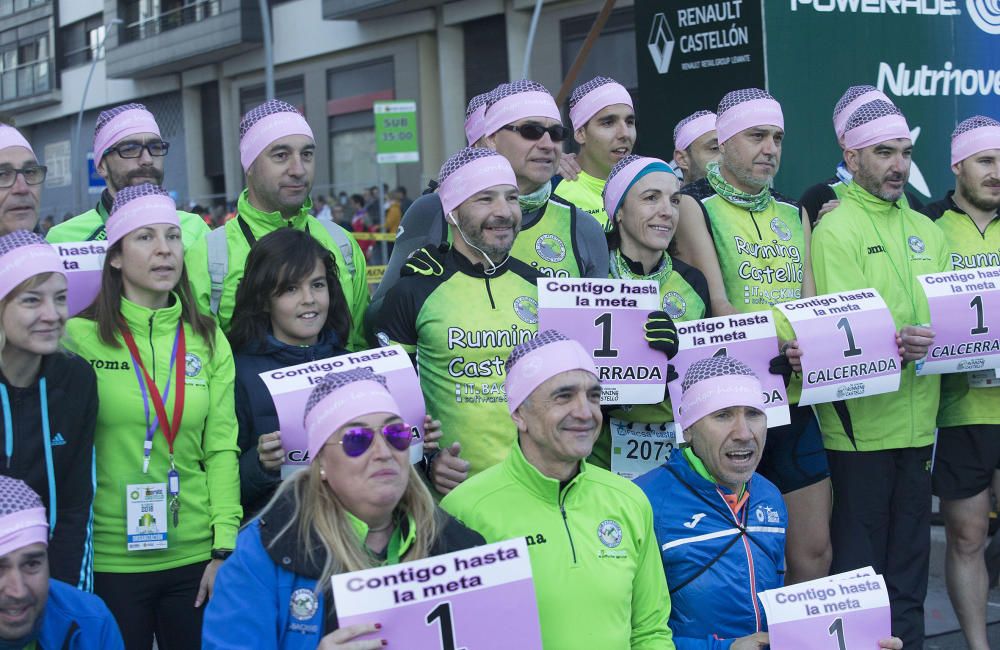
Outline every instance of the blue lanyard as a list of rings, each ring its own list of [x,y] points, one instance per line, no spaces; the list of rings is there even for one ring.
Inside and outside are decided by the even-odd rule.
[[[158,417],[154,414],[152,422],[150,422],[150,412],[148,392],[140,370],[141,362],[130,352],[133,362],[133,367],[142,395],[144,406],[144,411],[147,428],[143,451],[143,474],[148,473],[154,437],[158,426]],[[178,327],[172,349],[168,374],[168,379],[163,396],[163,401],[165,405],[169,397],[173,373],[175,366],[182,323],[178,323]],[[171,466],[173,462],[171,457]]]

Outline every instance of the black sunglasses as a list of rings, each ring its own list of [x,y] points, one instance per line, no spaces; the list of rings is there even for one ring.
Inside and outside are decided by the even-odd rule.
[[[563,141],[569,137],[570,130],[562,125],[555,125],[547,128],[536,124],[528,124],[520,126],[506,125],[501,128],[518,133],[527,140],[536,141],[541,139],[547,132],[551,139],[555,144]]]

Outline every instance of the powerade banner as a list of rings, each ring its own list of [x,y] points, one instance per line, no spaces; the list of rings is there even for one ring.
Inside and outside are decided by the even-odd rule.
[[[995,0],[769,0],[757,2],[693,2],[689,0],[636,0],[637,55],[642,106],[657,106],[657,114],[643,121],[659,128],[642,130],[642,145],[647,155],[670,155],[673,126],[679,118],[701,108],[714,109],[725,91],[753,85],[764,87],[783,104],[786,130],[781,169],[774,184],[778,190],[797,198],[806,187],[832,176],[841,156],[832,127],[832,109],[847,86],[870,83],[886,93],[907,117],[914,147],[909,189],[925,202],[942,197],[955,183],[950,167],[950,135],[957,123],[975,113],[1000,118],[1000,4]],[[674,58],[680,55],[680,17],[693,8],[703,8],[697,15],[697,32],[715,31],[717,36],[697,41],[714,45],[710,52],[717,57],[732,56],[743,47],[727,36],[746,24],[752,30],[750,14],[756,12],[764,29],[747,35],[748,44],[763,42],[766,54],[749,65],[736,63],[700,70],[694,79],[674,61],[661,73],[647,43],[655,16],[662,13],[674,32]]]
[[[764,87],[764,43],[760,1],[732,0],[720,2],[689,0],[636,0],[635,5],[638,73],[640,101],[639,129],[641,154],[671,160],[673,151],[673,128],[680,120],[698,110],[716,110],[720,99],[728,90],[750,86]]]

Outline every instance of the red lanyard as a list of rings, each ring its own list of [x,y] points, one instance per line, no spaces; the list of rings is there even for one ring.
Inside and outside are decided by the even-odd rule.
[[[173,418],[168,422],[162,396],[155,383],[148,373],[141,359],[132,332],[125,326],[119,324],[119,329],[128,348],[133,361],[141,370],[153,402],[154,408],[162,431],[168,443],[169,451],[172,458],[174,442],[179,431],[183,410],[185,395],[185,385],[184,380],[186,356],[185,336],[183,322],[179,322],[177,336],[177,354],[174,360],[175,374],[175,396],[173,414]]]

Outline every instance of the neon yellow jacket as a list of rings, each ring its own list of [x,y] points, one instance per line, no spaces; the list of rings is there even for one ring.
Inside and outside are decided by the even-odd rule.
[[[182,422],[174,446],[174,458],[180,481],[179,527],[168,524],[168,549],[127,552],[125,510],[125,486],[131,483],[166,482],[169,466],[167,441],[159,427],[155,433],[148,474],[142,473],[146,421],[143,402],[129,351],[118,334],[119,347],[108,346],[99,339],[96,322],[79,317],[68,320],[65,345],[89,362],[97,374],[99,405],[95,435],[97,486],[94,501],[95,572],[130,573],[166,570],[208,560],[212,549],[233,549],[242,513],[239,487],[237,429],[234,407],[234,364],[229,344],[219,329],[215,329],[215,353],[211,354],[208,345],[185,324],[186,358],[177,361],[185,364],[185,398]],[[172,305],[155,311],[122,298],[121,313],[135,339],[142,362],[162,392],[171,374],[170,359],[182,307],[175,295]],[[168,417],[172,417],[176,389],[172,386],[165,406]],[[150,421],[156,415],[150,402]]]
[[[653,528],[653,515],[649,501],[636,485],[607,471],[581,461],[579,473],[562,488],[559,481],[545,476],[526,460],[519,445],[515,445],[506,460],[465,481],[443,499],[440,507],[486,538],[487,544],[523,536],[528,542],[544,647],[552,649],[674,649],[669,623],[670,597]]]

